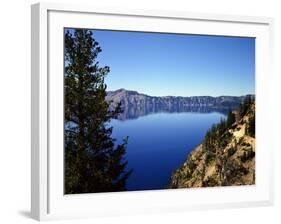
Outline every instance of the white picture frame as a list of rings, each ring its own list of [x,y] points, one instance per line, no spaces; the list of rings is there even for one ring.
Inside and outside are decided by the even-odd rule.
[[[32,146],[31,153],[32,157],[31,172],[32,181],[31,186],[31,214],[34,219],[42,220],[120,215],[144,213],[182,211],[200,209],[258,206],[271,205],[273,201],[273,148],[267,128],[271,120],[270,115],[270,109],[267,105],[270,94],[272,72],[273,24],[273,18],[207,14],[184,12],[114,9],[103,9],[90,6],[39,3],[32,6],[32,94]],[[63,125],[62,121],[63,113],[63,27],[96,28],[109,29],[160,32],[202,34],[209,35],[245,36],[256,37],[256,109],[257,113],[256,124],[257,147],[256,166],[256,185],[252,186],[226,187],[191,189],[165,190],[74,195],[63,195],[63,131]]]

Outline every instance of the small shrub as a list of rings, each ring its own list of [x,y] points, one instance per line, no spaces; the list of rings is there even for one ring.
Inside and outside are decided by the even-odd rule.
[[[247,147],[249,148],[244,148],[244,150],[243,154],[239,157],[242,162],[246,162],[248,160],[252,159],[255,155],[255,153],[252,147]]]
[[[239,173],[245,175],[249,173],[249,170],[243,166],[241,165],[238,170],[238,172],[241,172]]]
[[[218,182],[217,182],[215,177],[211,176],[210,176],[204,181],[203,182],[203,187],[211,187],[218,186]]]
[[[227,153],[227,157],[230,157],[236,152],[237,148],[233,147],[232,147],[228,149]]]
[[[193,172],[196,167],[196,166],[195,162],[191,159],[189,160],[187,165],[191,173]]]
[[[245,138],[241,137],[238,142],[239,145],[242,145],[244,139]]]
[[[255,138],[255,115],[254,115],[250,117],[249,120],[249,121],[246,128],[246,134],[254,138]]]
[[[215,154],[210,152],[209,152],[207,153],[206,154],[206,163],[208,164],[215,159]]]
[[[242,146],[248,146],[246,147],[252,146],[250,144],[246,142],[242,142],[241,145]]]

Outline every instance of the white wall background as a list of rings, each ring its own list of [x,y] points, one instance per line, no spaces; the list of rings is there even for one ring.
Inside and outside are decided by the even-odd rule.
[[[29,0],[8,0],[1,1],[0,14],[0,101],[0,116],[1,120],[0,133],[0,223],[30,223],[35,222],[29,218],[30,198],[30,4],[37,2]],[[198,211],[182,213],[160,214],[141,216],[137,216],[80,220],[79,223],[143,223],[218,223],[269,223],[280,223],[281,199],[280,195],[281,183],[281,156],[278,139],[281,122],[280,116],[281,112],[281,104],[280,71],[279,62],[280,58],[281,22],[281,8],[278,0],[199,0],[99,0],[76,0],[63,1],[59,0],[56,2],[68,2],[82,4],[88,4],[100,6],[143,9],[179,10],[184,11],[230,14],[276,17],[275,29],[275,67],[274,96],[271,100],[272,114],[276,121],[270,132],[274,135],[275,147],[275,205],[271,207],[204,211]],[[63,221],[58,223],[77,223],[77,219],[72,221]]]

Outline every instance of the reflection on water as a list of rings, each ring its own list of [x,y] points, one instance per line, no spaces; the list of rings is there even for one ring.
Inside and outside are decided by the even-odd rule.
[[[151,114],[158,113],[181,113],[185,112],[200,113],[208,113],[217,112],[226,115],[230,109],[231,110],[235,109],[235,107],[217,107],[219,108],[204,106],[206,107],[199,106],[201,107],[185,107],[159,108],[150,108],[148,107],[140,108],[133,106],[128,106],[125,108],[123,108],[123,114],[119,115],[118,119],[121,120],[135,119],[139,117],[144,116]]]
[[[116,120],[112,120],[110,124],[113,126],[113,135],[119,143],[125,136],[129,136],[126,157],[128,161],[128,169],[133,169],[133,172],[129,178],[127,184],[128,190],[142,190],[161,189],[166,188],[169,183],[170,177],[172,173],[186,158],[189,152],[197,145],[201,143],[207,130],[211,127],[211,125],[220,121],[220,119],[225,117],[224,113],[216,112],[206,112],[209,110],[203,110],[203,112],[161,113],[154,113],[144,116],[144,114],[129,114],[130,118],[140,117],[138,119]]]

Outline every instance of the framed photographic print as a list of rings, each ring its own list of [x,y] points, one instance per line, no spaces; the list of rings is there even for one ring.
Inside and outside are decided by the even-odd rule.
[[[210,208],[255,206],[272,204],[273,199],[272,180],[272,143],[268,130],[270,122],[270,108],[266,106],[270,96],[271,58],[273,20],[269,18],[158,11],[97,9],[93,7],[40,3],[32,6],[32,204],[32,217],[39,220],[156,212],[179,211]]]

